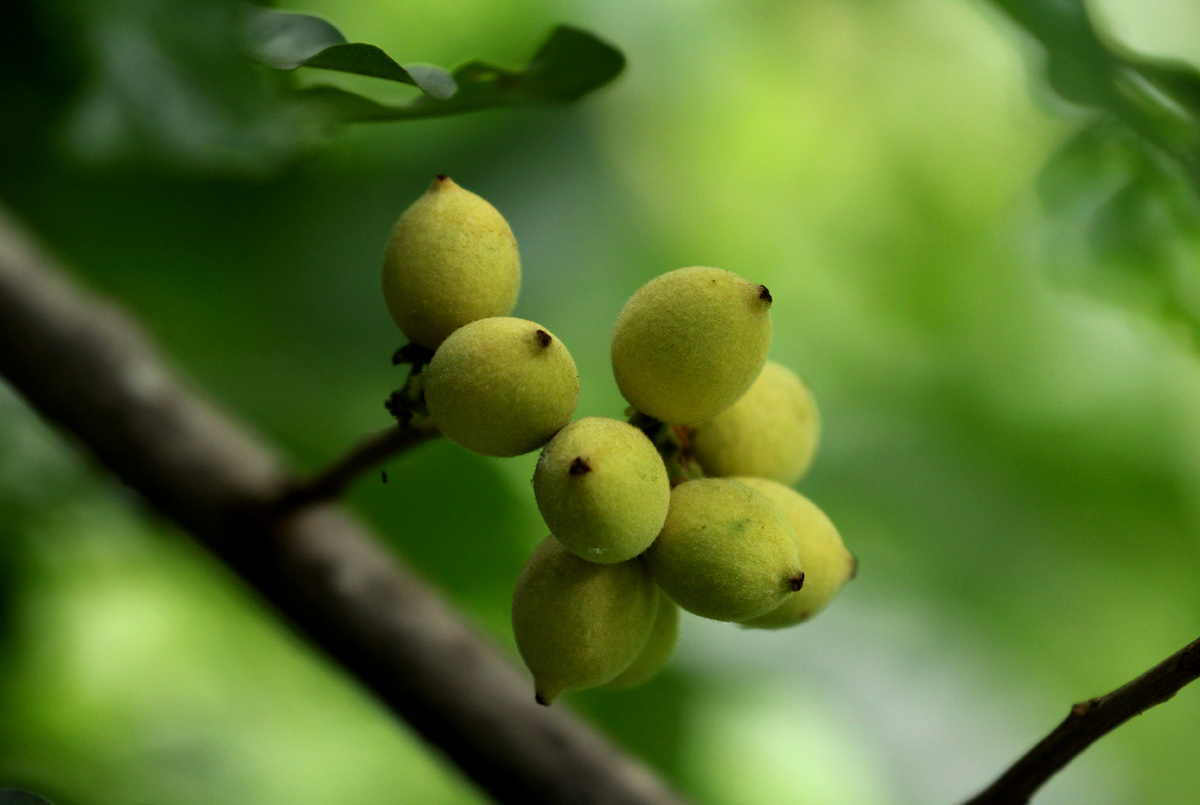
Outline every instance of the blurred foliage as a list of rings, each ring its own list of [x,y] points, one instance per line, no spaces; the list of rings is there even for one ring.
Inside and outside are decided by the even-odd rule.
[[[311,470],[389,420],[381,402],[402,378],[388,358],[401,341],[378,294],[378,259],[390,225],[436,173],[447,173],[503,211],[520,241],[525,273],[517,315],[543,322],[569,345],[582,375],[579,415],[619,415],[624,407],[609,371],[607,333],[626,297],[650,277],[685,264],[719,265],[771,286],[776,358],[801,372],[816,394],[826,426],[814,470],[799,488],[828,512],[861,562],[861,575],[823,616],[793,632],[764,634],[688,618],[669,673],[637,691],[589,691],[568,700],[702,803],[924,804],[964,799],[1057,722],[1070,702],[1112,689],[1200,633],[1200,366],[1157,322],[1192,317],[1197,255],[1192,190],[1177,156],[1106,107],[1057,100],[1021,58],[1018,30],[989,6],[949,0],[762,0],[704,3],[299,0],[293,6],[410,63],[463,64],[478,54],[520,65],[557,19],[605,33],[629,55],[629,74],[582,105],[345,128],[331,140],[272,109],[288,88],[327,82],[390,106],[413,102],[415,87],[329,71],[280,72],[248,64],[215,33],[236,16],[219,0],[23,0],[0,27],[0,194],[96,288],[120,299],[201,387]],[[478,794],[185,538],[160,523],[8,392],[0,390],[0,540],[10,638],[0,651],[0,783],[37,791],[60,805],[479,802]],[[437,442],[357,484],[349,502],[492,637],[509,648],[508,601],[519,568],[544,532],[529,490],[534,457],[495,462]],[[1200,798],[1200,689],[1189,689],[1100,742],[1044,791],[1038,804],[1190,805]],[[1192,0],[1108,0],[1090,28],[1107,51],[1139,65],[1200,60],[1200,50],[1155,50],[1200,20]],[[1043,35],[1048,53],[1079,32],[1065,23]],[[1095,224],[1116,197],[1122,225]]]
[[[520,107],[573,102],[616,78],[626,65],[621,52],[587,32],[567,26],[557,26],[524,70],[512,71],[481,61],[471,61],[451,73],[428,65],[400,66],[379,47],[362,43],[347,43],[338,31],[318,16],[263,11],[253,19],[253,52],[260,62],[286,70],[302,66],[379,78],[418,86],[425,94],[402,106],[387,106],[335,87],[310,87],[300,95],[312,107],[327,112],[338,122],[394,121],[437,117],[499,107]]]
[[[0,790],[0,805],[53,805],[49,801],[28,792],[12,788]]]
[[[622,53],[583,30],[557,26],[525,69],[511,71],[486,62],[470,61],[450,74],[438,67],[416,63],[403,68],[376,45],[347,42],[338,29],[319,17],[254,8],[241,0],[48,0],[39,4],[25,0],[17,5],[5,57],[14,70],[4,79],[6,104],[14,113],[28,102],[34,120],[16,128],[0,154],[18,164],[25,160],[23,146],[40,145],[56,122],[69,150],[91,162],[105,163],[150,159],[195,171],[266,175],[329,138],[341,123],[435,117],[492,108],[570,103],[614,79],[625,68]],[[286,72],[264,71],[246,57],[249,52],[260,62],[282,70],[308,67],[410,84],[423,93],[401,106],[388,106],[360,93],[334,86],[309,86],[296,91]]]
[[[1194,257],[1200,241],[1200,70],[1181,60],[1144,57],[1100,34],[1084,0],[992,0],[1037,39],[1045,53],[1047,84],[1060,99],[1091,110],[1095,118],[1053,157],[1043,181],[1051,208],[1077,228],[1069,237],[1082,230],[1090,249],[1089,262],[1118,272],[1116,276],[1084,272],[1078,279],[1112,299],[1123,300],[1191,329],[1191,339],[1200,338],[1200,298],[1193,278],[1200,266]],[[1175,245],[1182,238],[1190,241],[1182,251]]]

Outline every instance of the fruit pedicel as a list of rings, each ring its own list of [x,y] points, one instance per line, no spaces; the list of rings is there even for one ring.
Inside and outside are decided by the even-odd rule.
[[[514,590],[511,619],[517,648],[534,678],[535,698],[547,705],[564,692],[600,686],[631,687],[651,679],[670,661],[679,632],[679,610],[749,628],[780,629],[806,621],[825,608],[857,568],[832,522],[811,501],[791,488],[808,471],[819,440],[819,417],[812,395],[796,373],[767,359],[771,341],[770,290],[717,267],[689,267],[668,272],[643,285],[626,303],[611,333],[613,375],[626,402],[628,421],[590,416],[573,422],[580,380],[568,349],[547,327],[511,316],[520,286],[520,264],[515,237],[497,209],[442,175],[399,217],[386,244],[382,276],[387,309],[410,342],[394,360],[413,364],[408,381],[387,403],[402,425],[415,416],[429,416],[448,440],[482,455],[507,458],[542,448],[532,481],[536,502],[550,533],[527,561]]]

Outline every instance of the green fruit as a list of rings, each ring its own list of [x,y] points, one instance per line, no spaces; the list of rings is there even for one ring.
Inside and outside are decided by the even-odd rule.
[[[487,201],[460,187],[443,174],[438,176],[427,191],[398,218],[385,246],[382,276],[384,297],[394,321],[411,341],[434,350],[454,331],[466,324],[483,318],[508,315],[516,303],[521,275],[516,241],[505,219]]]
[[[622,562],[641,554],[654,541],[666,517],[670,499],[670,486],[665,466],[653,443],[637,428],[612,418],[590,417],[576,421],[559,432],[542,451],[533,478],[534,492],[540,511],[552,534],[573,553],[590,561],[602,563]]]
[[[788,486],[800,480],[810,466],[819,438],[819,419],[813,398],[803,382],[790,370],[774,362],[768,362],[748,392],[730,408],[709,421],[696,426],[691,439],[691,450],[707,475],[720,477],[747,476],[772,479]]]
[[[645,647],[631,665],[606,685],[610,688],[630,688],[644,683],[659,673],[666,665],[674,652],[679,632],[679,607],[665,594],[658,590],[657,612],[650,636]]]
[[[796,536],[782,511],[762,493],[732,479],[703,479],[682,483],[672,491],[670,508],[662,531],[645,555],[657,584],[681,607],[703,617],[725,621],[744,621],[766,613],[781,604],[791,592],[801,589],[804,579]]]
[[[537,701],[547,705],[564,692],[598,686],[610,681],[630,666],[646,645],[656,618],[656,586],[641,558],[618,564],[599,565],[577,558],[553,538],[546,538],[533,553],[521,573],[514,592],[512,614],[513,631],[520,654],[533,675]]]
[[[578,398],[579,380],[575,365],[564,344],[537,323],[515,318],[497,317],[478,320],[456,330],[437,350],[426,371],[424,391],[429,413],[444,435],[461,446],[483,455],[503,457],[519,455],[541,447],[570,422]]]
[[[764,615],[743,622],[742,626],[773,629],[792,626],[808,619],[823,609],[855,572],[856,562],[846,549],[835,527],[819,508],[798,492],[773,481],[755,478],[737,478],[740,482],[761,492],[782,510],[795,531],[805,570],[805,581],[801,590],[788,596],[782,604]]]
[[[730,272],[715,268],[691,267],[668,272],[648,282],[629,299],[619,316],[612,335],[612,366],[621,393],[639,412],[667,422],[685,424],[707,421],[735,403],[749,388],[764,366],[771,340],[770,295],[765,286],[753,284]]]

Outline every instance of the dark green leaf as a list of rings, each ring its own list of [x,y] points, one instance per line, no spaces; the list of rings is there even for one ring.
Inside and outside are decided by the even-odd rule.
[[[311,15],[279,12],[258,8],[251,10],[246,27],[246,45],[249,55],[259,62],[278,69],[294,69],[328,48],[346,43],[346,39],[337,28],[323,19]]]
[[[442,68],[433,65],[419,64],[409,64],[404,68],[416,82],[417,86],[429,95],[435,98],[444,99],[453,96],[457,90],[457,83],[451,74]]]
[[[470,62],[455,70],[453,76],[459,90],[451,99],[423,96],[404,106],[388,106],[346,91],[330,87],[316,87],[304,92],[309,100],[342,121],[376,121],[430,118],[484,109],[569,103],[614,80],[624,68],[625,60],[620,51],[586,31],[566,26],[558,26],[524,69],[513,71],[480,61]]]
[[[30,793],[16,789],[9,788],[0,791],[0,805],[53,805],[48,800]]]
[[[1139,61],[1133,66],[1143,77],[1185,110],[1200,124],[1200,72],[1187,65],[1161,62]]]
[[[455,81],[446,70],[430,65],[415,65],[411,68],[402,67],[381,49],[373,45],[361,43],[345,43],[331,46],[304,60],[300,66],[330,70],[384,79],[417,86],[432,97],[443,99],[453,96],[457,89]]]
[[[1103,110],[1133,134],[1170,157],[1183,170],[1183,174],[1200,193],[1200,75],[1192,68],[1181,64],[1143,58],[1098,33],[1085,0],[992,0],[1041,43],[1045,50],[1047,80],[1053,91],[1068,102]]]
[[[1168,208],[1157,187],[1144,180],[1135,179],[1117,191],[1098,209],[1090,227],[1090,241],[1096,257],[1102,261],[1137,266],[1148,269],[1167,263],[1165,251],[1171,248],[1172,241],[1170,235],[1173,222]]]
[[[428,65],[401,66],[377,46],[364,43],[349,43],[336,27],[321,18],[309,15],[256,9],[250,13],[246,33],[247,53],[257,61],[278,69],[291,70],[302,66],[349,73],[414,85],[435,98],[449,98],[457,91],[453,78],[443,69]]]

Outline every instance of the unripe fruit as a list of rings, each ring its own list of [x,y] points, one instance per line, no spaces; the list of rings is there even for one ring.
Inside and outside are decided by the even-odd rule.
[[[788,596],[782,604],[764,615],[743,622],[742,626],[771,629],[784,628],[805,621],[823,609],[855,572],[856,562],[846,549],[835,527],[819,508],[798,492],[773,481],[755,478],[737,478],[740,482],[761,492],[781,509],[796,533],[805,571],[805,581],[801,590]]]
[[[819,418],[812,395],[799,377],[785,367],[768,361],[758,378],[746,394],[731,407],[711,420],[696,426],[691,439],[691,449],[706,475],[719,477],[748,476],[771,479],[790,486],[800,480],[810,466],[819,439]]]
[[[516,318],[496,317],[472,322],[455,331],[437,350],[426,371],[424,393],[430,415],[447,439],[482,455],[504,457],[519,455],[539,448],[570,422],[578,398],[579,380],[575,365],[563,343],[536,323]]]
[[[520,286],[520,263],[515,239],[506,221],[494,207],[479,196],[464,190],[443,174],[438,176],[428,190],[397,219],[385,247],[382,276],[384,297],[394,321],[411,341],[434,350],[457,328],[481,318],[508,315],[514,307]]]
[[[610,681],[630,666],[645,647],[655,621],[657,589],[643,559],[604,565],[588,562],[567,551],[556,539],[549,537],[538,546],[522,570],[513,597],[512,624],[518,650],[534,678],[537,701],[547,705],[564,692],[598,686]]]
[[[629,299],[619,316],[613,332],[611,353],[614,375],[623,396],[641,413],[670,423],[689,424],[711,419],[737,401],[759,375],[767,356],[771,338],[770,308],[771,297],[765,286],[755,285],[730,272],[709,267],[691,267],[668,272],[648,282]]]
[[[665,466],[653,443],[639,430],[626,422],[600,417],[588,417],[568,425],[554,437],[541,453],[533,478],[534,492],[540,511],[553,536],[576,555],[593,562],[605,563],[622,562],[640,554],[654,541],[665,520],[670,499],[670,486]]]
[[[616,689],[629,688],[642,684],[658,674],[666,665],[674,652],[679,632],[679,607],[665,594],[659,590],[657,612],[650,636],[645,647],[629,667],[609,683],[607,687]]]
[[[672,492],[670,508],[662,532],[644,555],[659,586],[681,607],[700,616],[723,621],[743,621],[764,614],[783,603],[789,593],[800,589],[805,579],[795,533],[780,509],[760,492],[732,479],[702,479],[679,484]]]

